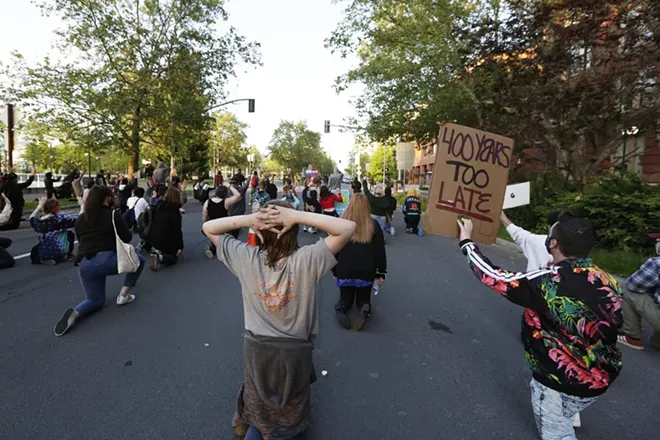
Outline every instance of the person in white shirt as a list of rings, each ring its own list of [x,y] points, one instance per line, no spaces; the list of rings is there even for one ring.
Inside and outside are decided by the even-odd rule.
[[[145,192],[144,188],[137,187],[133,192],[133,196],[127,199],[127,210],[124,214],[124,220],[129,228],[137,228],[137,221],[140,215],[147,209],[148,205],[147,201],[144,198]]]
[[[552,261],[552,256],[547,252],[546,245],[547,234],[535,234],[520,227],[512,223],[503,211],[501,217],[501,221],[514,242],[520,246],[528,262],[527,267],[527,272],[533,271],[547,267]],[[548,231],[557,221],[560,212],[555,211],[548,214],[547,223],[548,221]]]
[[[514,242],[520,246],[527,260],[527,268],[526,273],[544,268],[553,262],[553,258],[549,253],[546,246],[548,235],[535,234],[516,225],[502,212],[501,217],[501,221]],[[547,220],[548,232],[558,220],[560,212],[553,211],[548,214]],[[573,426],[577,428],[581,426],[580,414],[576,413],[573,420]]]

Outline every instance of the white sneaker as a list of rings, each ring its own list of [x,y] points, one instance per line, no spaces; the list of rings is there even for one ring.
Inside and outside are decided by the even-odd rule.
[[[117,297],[116,301],[117,305],[125,305],[131,303],[135,300],[135,295],[131,294],[127,295],[123,295],[120,293]]]
[[[581,424],[580,413],[576,413],[573,418],[573,427],[576,428],[580,428],[581,426]]]
[[[187,211],[183,208],[181,208],[179,209],[181,214],[185,214],[186,212]]]
[[[205,254],[208,259],[213,259],[214,256],[212,251],[208,248],[205,250]]]
[[[390,230],[392,236],[396,235],[395,234],[395,228],[393,227],[391,227]]]

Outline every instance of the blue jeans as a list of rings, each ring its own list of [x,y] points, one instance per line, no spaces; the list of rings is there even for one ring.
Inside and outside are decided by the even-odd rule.
[[[80,262],[79,277],[86,294],[87,299],[81,302],[75,309],[83,317],[100,310],[104,306],[105,298],[106,277],[110,275],[118,275],[117,262],[117,255],[116,251],[106,251],[98,253],[92,260],[85,258]],[[123,286],[128,287],[134,287],[145,265],[145,260],[144,256],[138,253],[140,264],[136,272],[126,274]]]
[[[386,216],[378,216],[371,214],[371,216],[380,226],[380,227],[384,234],[385,233],[386,223],[387,221]]]
[[[598,397],[585,398],[564,394],[549,388],[534,379],[530,383],[532,399],[532,406],[538,431],[542,440],[575,440],[576,438],[573,426],[573,419],[575,415],[596,401]]]
[[[255,427],[251,425],[248,430],[244,440],[263,440],[263,437],[259,430]],[[300,440],[304,439],[303,434],[301,434],[294,437],[290,438],[290,440]]]

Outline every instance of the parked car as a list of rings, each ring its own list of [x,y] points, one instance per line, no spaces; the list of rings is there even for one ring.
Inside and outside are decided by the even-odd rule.
[[[351,177],[343,177],[342,179],[342,183],[345,184],[352,184],[353,182],[353,178]]]

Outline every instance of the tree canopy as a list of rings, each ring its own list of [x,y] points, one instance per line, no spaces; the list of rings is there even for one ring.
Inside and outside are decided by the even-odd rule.
[[[130,172],[137,168],[142,144],[152,144],[164,154],[182,155],[182,148],[203,142],[200,132],[204,129],[207,110],[224,97],[224,88],[238,61],[253,65],[259,62],[257,44],[246,41],[232,28],[217,36],[216,27],[229,18],[220,0],[166,0],[162,1],[130,0],[89,1],[81,0],[43,0],[38,3],[45,14],[60,16],[65,26],[57,33],[61,60],[45,59],[34,67],[22,66],[22,59],[18,55],[13,69],[21,72],[18,86],[6,90],[17,90],[23,105],[29,106],[39,117],[60,128],[72,140],[82,140],[91,131],[107,139],[116,147],[131,153]]]
[[[274,132],[269,146],[270,158],[280,163],[284,169],[294,173],[302,172],[310,164],[324,174],[330,174],[334,168],[334,163],[320,145],[320,133],[310,130],[304,121],[295,122],[291,121],[282,121]]]

